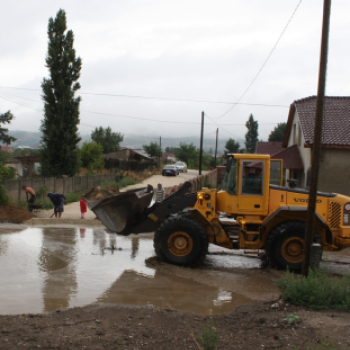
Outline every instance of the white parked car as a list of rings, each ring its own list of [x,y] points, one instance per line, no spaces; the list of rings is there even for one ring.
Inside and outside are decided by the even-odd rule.
[[[187,167],[186,163],[182,162],[176,162],[174,165],[178,168],[180,172],[187,172]]]

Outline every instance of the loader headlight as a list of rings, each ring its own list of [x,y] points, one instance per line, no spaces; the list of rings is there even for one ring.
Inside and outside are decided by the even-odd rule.
[[[203,200],[204,196],[203,193],[198,193],[198,198],[199,200]]]

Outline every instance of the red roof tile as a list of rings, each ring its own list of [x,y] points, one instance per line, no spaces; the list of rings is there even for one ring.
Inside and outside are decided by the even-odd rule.
[[[262,141],[257,143],[257,149],[256,153],[259,154],[267,154],[272,155],[282,150],[282,142],[264,142]]]
[[[337,147],[341,146],[350,147],[350,96],[336,97],[329,96],[325,98],[325,103],[323,125],[322,146]],[[316,96],[312,96],[303,99],[297,100],[291,105],[291,111],[296,108],[300,121],[300,123],[306,144],[313,145],[314,127],[316,108]],[[286,145],[286,138],[284,141],[284,145]],[[289,120],[292,115],[290,112]],[[290,127],[288,131],[290,132]]]
[[[7,152],[12,150],[13,148],[9,146],[1,146],[1,150],[3,151],[7,151]]]
[[[302,169],[304,168],[302,160],[299,151],[297,144],[282,150],[276,154],[275,154],[270,158],[273,159],[283,159],[283,165],[284,169]]]

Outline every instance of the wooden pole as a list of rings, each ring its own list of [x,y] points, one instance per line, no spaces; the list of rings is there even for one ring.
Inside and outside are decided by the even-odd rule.
[[[161,165],[161,159],[162,155],[161,146],[161,138],[160,136],[159,143],[159,168]]]
[[[219,129],[217,127],[216,134],[216,138],[215,153],[215,158],[214,163],[216,169],[217,161],[217,151],[218,137],[218,133]]]
[[[202,112],[201,119],[201,127],[200,142],[200,146],[199,163],[199,175],[203,174],[202,173],[202,162],[203,144],[203,139],[204,121],[204,112]]]
[[[312,156],[311,178],[308,205],[305,238],[305,245],[304,258],[302,270],[302,275],[307,276],[308,274],[309,265],[310,259],[310,247],[313,241],[314,223],[316,204],[320,155],[322,140],[322,129],[324,108],[326,77],[327,64],[328,46],[329,30],[331,7],[331,0],[324,0],[322,34],[319,72],[318,89],[317,93],[314,137]]]

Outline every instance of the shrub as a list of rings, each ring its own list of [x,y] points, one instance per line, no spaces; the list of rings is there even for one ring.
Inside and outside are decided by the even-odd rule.
[[[65,194],[66,198],[66,202],[67,204],[70,203],[80,201],[82,192],[71,192],[73,193],[69,193]]]
[[[113,185],[119,187],[117,188],[122,188],[131,185],[135,184],[139,181],[137,181],[132,177],[124,177],[118,181],[106,182],[101,183],[101,186],[106,186]]]
[[[46,196],[46,194],[49,192],[49,188],[45,186],[41,186],[43,187],[40,187],[38,191],[36,191],[36,198],[38,199],[45,200]]]
[[[5,187],[6,186],[0,185],[0,205],[9,205],[10,201],[10,199],[8,195],[7,190]]]
[[[274,281],[275,285],[281,290],[283,299],[287,300],[295,304],[310,307],[317,309],[328,309],[350,310],[350,276],[347,275],[342,278],[330,275],[321,270],[317,270],[314,272],[310,270],[308,277],[300,275],[295,275],[287,271],[279,280]]]

